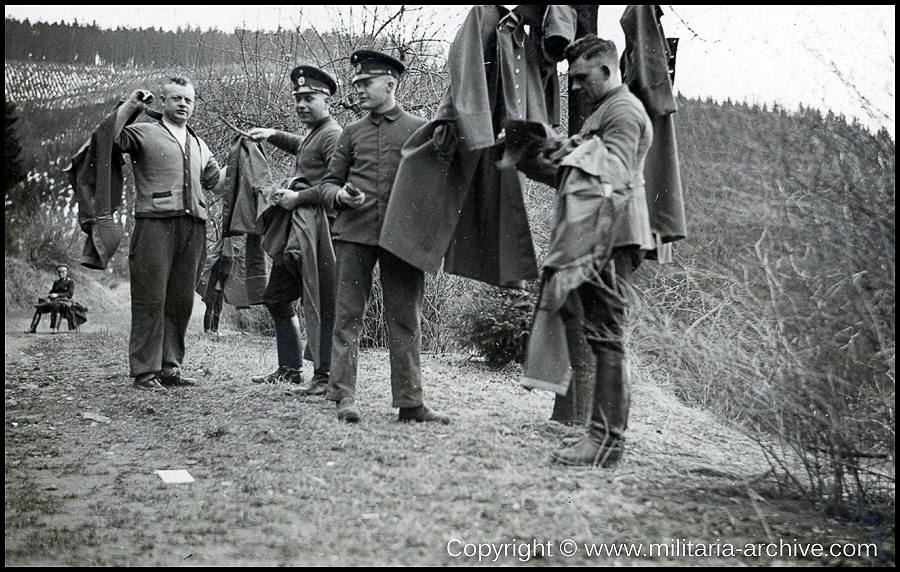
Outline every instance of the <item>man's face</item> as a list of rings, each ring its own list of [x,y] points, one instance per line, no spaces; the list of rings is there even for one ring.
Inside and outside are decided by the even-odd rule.
[[[390,100],[392,92],[391,84],[395,81],[391,76],[385,75],[355,81],[353,85],[356,91],[358,101],[361,108],[368,111],[382,109]]]
[[[173,83],[169,83],[164,86],[162,99],[163,103],[163,114],[167,120],[176,125],[185,125],[192,115],[194,109],[195,97],[195,90],[191,85],[183,86]]]
[[[65,267],[62,267],[58,268],[58,273],[60,278],[66,278],[68,273],[68,269]]]
[[[316,123],[321,119],[330,115],[328,103],[328,96],[320,92],[308,92],[294,95],[295,103],[295,110],[301,122],[308,125]]]
[[[611,74],[608,67],[601,65],[596,59],[590,60],[581,57],[570,64],[569,71],[571,82],[571,89],[586,99],[590,103],[597,103],[604,97],[612,87],[611,83]]]

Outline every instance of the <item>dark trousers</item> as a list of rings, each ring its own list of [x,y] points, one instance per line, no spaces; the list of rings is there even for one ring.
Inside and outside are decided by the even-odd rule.
[[[296,314],[293,307],[293,302],[303,299],[303,287],[302,276],[295,274],[286,264],[273,264],[263,298],[264,303],[276,323],[276,339],[280,332],[289,333],[290,329],[286,326],[279,328],[278,323],[293,319]],[[305,358],[320,364],[314,369],[315,374],[329,374],[331,357],[332,341],[332,325],[328,319],[322,319],[319,335],[319,355],[317,360],[310,354],[308,345]],[[279,349],[291,341],[277,339]],[[292,365],[287,363],[282,363],[283,356],[279,356],[279,365]],[[310,327],[311,319],[307,316],[306,327]],[[298,346],[298,363],[300,350]]]
[[[218,327],[220,314],[223,308],[224,300],[224,291],[216,288],[212,285],[209,286],[211,291],[207,296],[205,301],[206,309],[204,316],[204,332],[218,332]]]
[[[421,318],[424,293],[424,273],[379,247],[335,240],[338,285],[331,364],[331,398],[336,401],[346,398],[355,398],[356,392],[359,339],[372,286],[372,279],[375,263],[379,264],[391,368],[392,407],[416,407],[422,405],[422,384],[420,360],[421,348]]]
[[[596,370],[591,423],[597,430],[620,439],[626,428],[630,404],[630,383],[624,339],[626,312],[629,305],[628,294],[630,278],[643,259],[643,251],[629,248],[618,248],[613,250],[611,259],[601,271],[599,283],[588,282],[580,286],[568,299],[562,310],[564,320],[574,320],[583,323],[586,340],[591,347],[596,359]]]
[[[205,251],[206,234],[204,222],[189,216],[162,218],[136,218],[129,255],[132,321],[129,351],[131,377],[138,377],[162,373],[167,375],[181,367],[185,351],[185,335],[192,311],[194,294]]]

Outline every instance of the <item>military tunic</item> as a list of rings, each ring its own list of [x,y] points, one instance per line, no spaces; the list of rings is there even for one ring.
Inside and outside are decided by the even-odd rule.
[[[424,293],[424,273],[378,246],[379,237],[390,198],[403,144],[425,122],[397,106],[384,114],[371,114],[346,127],[342,134],[322,186],[326,198],[333,206],[338,191],[347,183],[364,193],[363,205],[350,209],[339,209],[333,232],[338,268],[338,284],[331,370],[332,392],[328,398],[337,401],[346,398],[355,398],[357,374],[359,337],[371,289],[374,266],[378,262],[384,298],[384,314],[388,327],[393,407],[416,407],[422,405],[421,355],[421,316]]]

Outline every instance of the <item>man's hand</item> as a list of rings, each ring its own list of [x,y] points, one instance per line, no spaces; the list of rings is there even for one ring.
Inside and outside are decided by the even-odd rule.
[[[299,193],[288,189],[278,189],[273,194],[273,199],[278,205],[287,210],[294,210],[299,204]]]
[[[56,299],[58,296],[59,295],[55,293],[51,293],[49,296],[50,299]]]
[[[458,134],[454,122],[444,122],[436,126],[433,136],[432,144],[435,150],[445,161],[449,161],[455,152],[458,142]]]
[[[336,201],[341,205],[348,208],[356,208],[360,206],[364,203],[365,199],[364,193],[347,184],[339,190],[336,197]]]
[[[272,135],[276,133],[276,129],[262,128],[252,128],[247,132],[250,136],[251,140],[256,142],[263,141],[267,141]]]
[[[135,110],[143,111],[147,107],[153,102],[154,98],[153,94],[149,90],[141,89],[137,89],[131,93],[124,104]]]

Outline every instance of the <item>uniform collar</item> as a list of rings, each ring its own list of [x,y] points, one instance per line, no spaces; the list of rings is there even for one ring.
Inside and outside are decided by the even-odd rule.
[[[385,113],[381,114],[370,113],[368,117],[370,121],[377,125],[381,122],[382,118],[386,119],[391,122],[395,121],[401,116],[403,112],[402,108],[398,104],[393,108]]]
[[[319,120],[312,126],[308,128],[308,132],[311,133],[317,130],[322,127],[327,125],[333,121],[335,121],[333,116],[329,115],[324,117]]]

